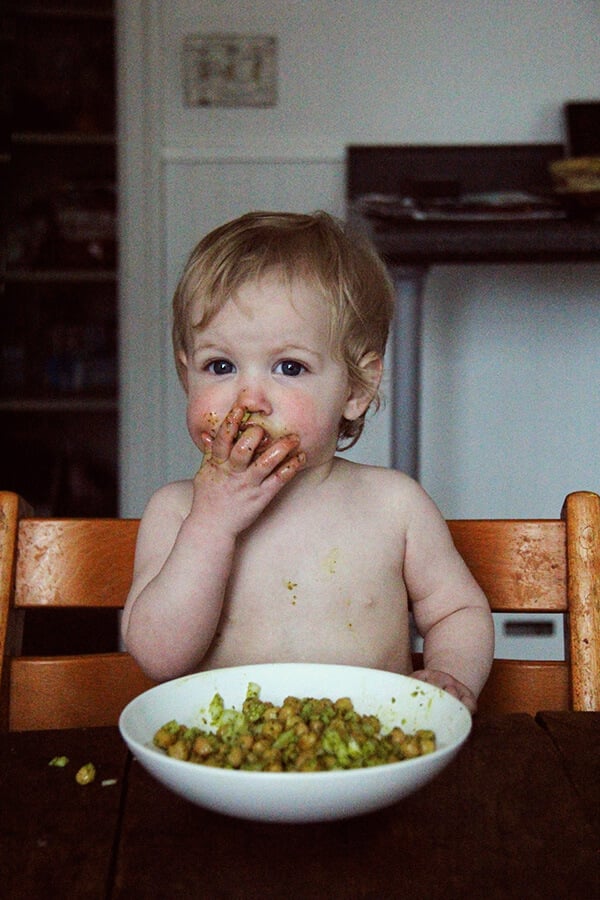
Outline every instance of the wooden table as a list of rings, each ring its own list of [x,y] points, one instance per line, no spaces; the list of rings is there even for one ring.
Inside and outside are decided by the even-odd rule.
[[[535,719],[526,715],[476,717],[471,737],[454,762],[431,784],[403,802],[378,813],[349,820],[317,825],[267,825],[232,819],[201,810],[163,789],[130,757],[115,728],[0,735],[0,886],[6,898],[128,898],[233,898],[337,898],[369,900],[439,898],[586,898],[600,895],[600,713],[543,713]],[[94,784],[81,787],[75,781],[76,768],[91,760],[99,770]],[[66,768],[49,767],[48,761],[56,755],[69,756]]]

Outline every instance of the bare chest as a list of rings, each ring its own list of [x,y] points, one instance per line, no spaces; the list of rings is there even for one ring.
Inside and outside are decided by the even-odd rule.
[[[252,541],[242,541],[230,581],[215,642],[205,662],[205,666],[232,665],[242,662],[283,661],[315,661],[368,666],[404,671],[409,671],[407,608],[406,592],[402,578],[401,548],[393,548],[354,529],[338,528],[333,531],[316,522],[302,529],[286,528],[252,536]]]

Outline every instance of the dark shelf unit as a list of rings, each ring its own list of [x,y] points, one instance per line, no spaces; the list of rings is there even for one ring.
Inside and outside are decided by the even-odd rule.
[[[1,488],[21,492],[40,515],[113,516],[118,512],[118,345],[118,300],[116,224],[116,175],[114,19],[111,0],[43,0],[9,4],[4,16],[6,60],[3,73],[6,100],[3,181],[6,186],[0,373],[0,425],[4,438],[4,464]]]

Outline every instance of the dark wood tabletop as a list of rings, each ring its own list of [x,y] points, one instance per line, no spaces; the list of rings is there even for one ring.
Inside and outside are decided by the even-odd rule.
[[[0,881],[3,896],[14,898],[261,898],[344,898],[378,900],[389,898],[573,898],[597,896],[600,885],[600,713],[543,713],[534,718],[522,715],[475,718],[472,734],[457,758],[435,781],[407,799],[381,812],[332,823],[296,825],[253,823],[206,812],[162,788],[129,755],[116,728],[4,734],[0,738]],[[78,767],[92,761],[98,771],[94,782],[81,787],[74,779]],[[47,765],[51,758],[65,755],[70,761],[63,769]]]

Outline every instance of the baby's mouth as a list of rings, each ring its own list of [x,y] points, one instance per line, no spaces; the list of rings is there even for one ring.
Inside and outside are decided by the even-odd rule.
[[[240,434],[247,430],[250,426],[254,425],[260,427],[263,431],[263,435],[260,442],[255,451],[255,455],[260,453],[273,443],[275,439],[267,430],[262,422],[258,421],[253,421],[251,418],[252,413],[246,412],[243,417],[239,427],[239,432]]]

